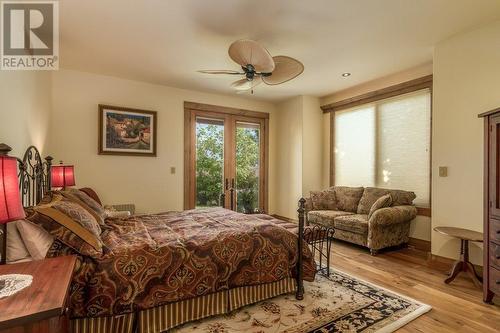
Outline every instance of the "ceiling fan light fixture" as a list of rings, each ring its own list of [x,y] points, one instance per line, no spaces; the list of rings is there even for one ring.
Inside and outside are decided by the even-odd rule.
[[[243,75],[243,78],[232,83],[231,87],[238,91],[251,91],[253,94],[253,88],[262,82],[268,85],[276,85],[284,83],[293,79],[300,75],[304,70],[304,65],[296,59],[286,56],[278,56],[272,57],[266,49],[253,40],[238,40],[230,45],[228,52],[230,58],[240,66],[243,72],[228,70],[202,70],[198,72],[209,74],[224,74]]]

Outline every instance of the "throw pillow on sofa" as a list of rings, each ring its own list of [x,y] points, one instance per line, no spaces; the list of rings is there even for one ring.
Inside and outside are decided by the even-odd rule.
[[[416,196],[414,192],[399,190],[395,190],[380,188],[367,187],[364,191],[358,206],[357,211],[358,214],[368,214],[371,208],[376,201],[381,197],[387,194],[390,194],[392,199],[392,206],[407,205],[411,205]]]
[[[336,199],[334,191],[328,190],[323,191],[310,191],[310,196],[312,204],[312,210],[337,210]]]
[[[374,212],[379,209],[389,207],[392,205],[393,200],[390,194],[387,194],[382,196],[375,201],[371,207],[368,215],[368,219],[370,219]]]
[[[357,208],[364,191],[364,187],[355,187],[339,186],[335,186],[334,188],[337,206],[339,211],[343,211],[357,213]],[[367,214],[368,212],[364,213]]]

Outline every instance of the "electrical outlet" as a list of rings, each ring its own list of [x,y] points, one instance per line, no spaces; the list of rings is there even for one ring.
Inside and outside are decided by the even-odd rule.
[[[170,170],[171,174],[175,174],[176,172],[176,168],[175,167],[171,167]]]
[[[439,176],[442,177],[447,177],[448,172],[448,168],[446,166],[443,166],[439,167]]]

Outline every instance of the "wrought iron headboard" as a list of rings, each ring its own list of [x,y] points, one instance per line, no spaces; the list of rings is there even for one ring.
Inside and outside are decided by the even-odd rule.
[[[43,197],[51,188],[50,179],[50,171],[53,158],[50,156],[45,157],[44,162],[37,148],[33,146],[30,146],[25,153],[22,160],[18,158],[19,168],[19,185],[23,207],[29,207],[37,205],[41,201]]]
[[[22,203],[25,208],[37,205],[42,199],[44,194],[48,192],[51,188],[50,179],[50,171],[52,163],[52,157],[47,156],[43,162],[39,152],[36,147],[30,146],[26,151],[22,159],[16,158],[18,162],[18,177]],[[0,224],[0,264],[6,264],[7,242],[7,224]],[[0,143],[0,155],[7,156],[12,149],[4,143]]]

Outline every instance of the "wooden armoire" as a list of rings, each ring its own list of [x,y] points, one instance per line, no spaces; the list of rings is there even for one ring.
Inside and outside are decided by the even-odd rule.
[[[479,117],[484,118],[484,255],[483,278],[483,290],[484,294],[483,299],[485,302],[490,303],[494,295],[500,295],[500,108],[480,114]]]

